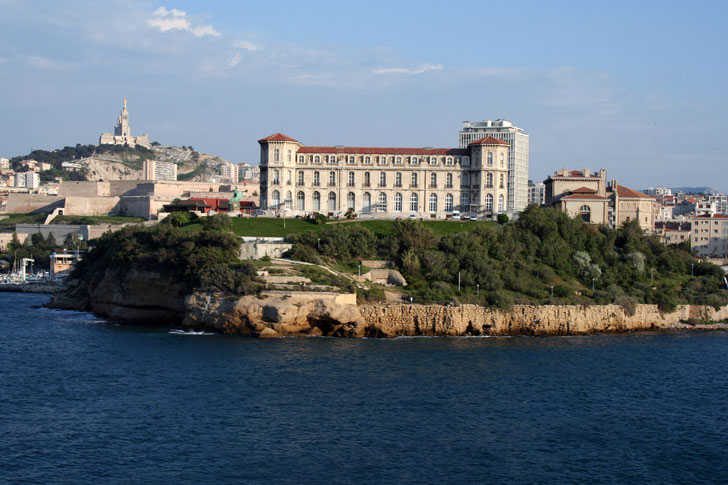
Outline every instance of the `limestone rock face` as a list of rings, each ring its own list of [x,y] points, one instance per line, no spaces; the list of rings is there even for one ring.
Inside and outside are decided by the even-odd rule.
[[[328,335],[351,336],[362,334],[363,322],[360,312],[355,305],[341,304],[325,299],[301,300],[272,297],[260,298],[256,296],[247,296],[236,298],[198,292],[187,297],[185,301],[186,313],[183,326],[193,329],[211,329],[228,334],[251,335],[266,338],[291,335]]]
[[[125,273],[109,269],[97,284],[74,289],[76,296],[63,295],[55,296],[49,306],[60,308],[79,310],[88,310],[111,320],[147,324],[167,324],[181,321],[184,315],[184,288],[180,283],[154,272],[131,270]]]

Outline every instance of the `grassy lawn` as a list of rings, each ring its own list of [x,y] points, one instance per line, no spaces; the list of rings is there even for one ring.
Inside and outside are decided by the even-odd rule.
[[[304,232],[321,231],[326,225],[316,225],[300,219],[285,219],[285,229],[283,218],[259,218],[233,218],[233,231],[240,236],[281,237],[291,234],[299,234]],[[432,229],[439,235],[473,230],[476,226],[489,226],[497,223],[481,221],[476,222],[442,221],[424,221],[423,224]],[[380,237],[385,236],[391,233],[394,220],[368,220],[366,221],[343,221],[331,223],[357,224],[367,228]],[[196,222],[184,226],[189,230],[201,230],[201,225]]]
[[[7,216],[9,217],[0,220],[0,226],[13,226],[17,224],[25,224],[29,223],[34,224],[42,224],[46,218],[47,214],[16,214],[0,213],[0,216]]]
[[[139,217],[115,216],[74,216],[60,215],[55,217],[51,223],[54,224],[74,224],[86,225],[109,224],[140,223],[145,221],[146,219]]]

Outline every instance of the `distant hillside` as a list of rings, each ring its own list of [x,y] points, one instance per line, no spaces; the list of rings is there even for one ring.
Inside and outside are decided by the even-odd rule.
[[[671,188],[673,195],[679,192],[696,194],[718,192],[718,190],[705,186],[700,187],[675,187]]]
[[[41,181],[50,181],[57,177],[61,177],[65,180],[143,180],[143,164],[145,160],[155,160],[176,163],[178,167],[178,176],[180,180],[204,181],[220,173],[216,166],[227,161],[222,158],[197,152],[191,147],[175,147],[153,146],[149,149],[141,146],[134,147],[111,145],[78,145],[50,151],[44,150],[34,150],[26,156],[13,157],[10,161],[16,171],[23,171],[22,161],[30,159],[51,164],[53,169],[41,172]],[[77,171],[67,171],[62,169],[63,162],[71,162],[82,166]]]

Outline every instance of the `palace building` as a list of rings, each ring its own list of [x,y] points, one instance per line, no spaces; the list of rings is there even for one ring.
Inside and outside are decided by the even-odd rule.
[[[261,209],[286,215],[304,215],[316,212],[332,216],[344,215],[351,208],[357,215],[383,218],[414,217],[421,218],[444,219],[457,212],[487,219],[507,211],[509,143],[490,135],[473,141],[464,148],[391,148],[324,146],[306,146],[294,139],[279,133],[258,140],[261,148],[260,169],[260,201]]]

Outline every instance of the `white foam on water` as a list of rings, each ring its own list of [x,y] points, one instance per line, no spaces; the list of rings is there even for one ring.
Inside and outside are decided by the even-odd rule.
[[[180,329],[173,329],[168,332],[169,334],[180,335],[194,336],[207,335],[217,335],[213,332],[199,331],[188,331]]]

